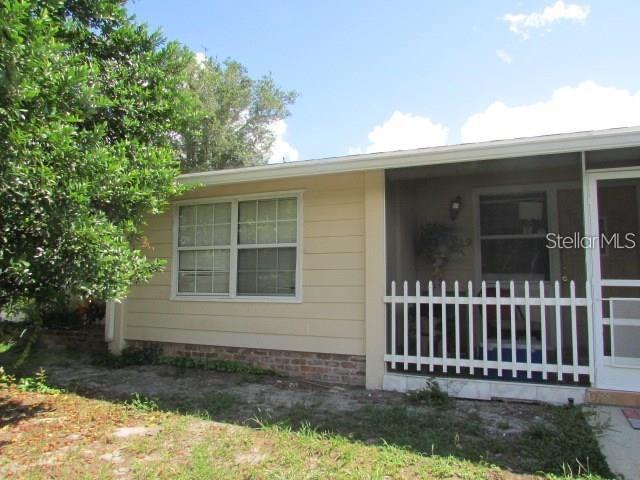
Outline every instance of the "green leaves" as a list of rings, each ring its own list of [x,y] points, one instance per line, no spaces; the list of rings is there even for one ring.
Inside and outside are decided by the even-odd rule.
[[[177,125],[183,125],[194,110],[193,94],[184,88],[186,68],[191,55],[177,44],[166,44],[160,35],[132,21],[118,0],[0,0],[0,219],[0,306],[30,299],[42,304],[73,295],[91,296],[103,299],[123,297],[132,283],[144,281],[163,266],[158,262],[150,262],[134,244],[146,215],[160,211],[170,197],[182,191],[175,180],[179,172],[178,154],[173,144]]]
[[[269,75],[256,80],[250,78],[244,66],[232,59],[220,63],[210,57],[202,61],[193,56],[186,70],[186,80],[189,91],[195,94],[198,105],[197,114],[185,117],[185,121],[179,129],[183,171],[198,171],[246,166],[264,163],[271,149],[274,139],[271,128],[274,122],[286,118],[289,114],[288,108],[295,100],[297,93],[280,89]]]

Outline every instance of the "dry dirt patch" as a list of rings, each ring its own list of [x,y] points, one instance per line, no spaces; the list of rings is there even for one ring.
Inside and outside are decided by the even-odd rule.
[[[229,394],[240,400],[222,418],[245,423],[257,410],[268,414],[281,410],[302,407],[329,414],[337,412],[348,412],[367,407],[405,405],[405,395],[391,392],[369,391],[355,387],[324,385],[313,382],[275,377],[248,377],[241,375],[191,369],[182,369],[170,366],[139,366],[112,370],[86,365],[82,366],[48,366],[47,371],[51,380],[57,385],[76,390],[83,394],[101,398],[127,400],[135,392],[152,399],[160,399],[166,407],[179,407],[187,405],[195,399],[205,398],[209,395]],[[544,409],[537,405],[501,402],[491,402],[458,400],[455,412],[477,414],[484,422],[485,427],[499,435],[518,434],[533,421],[543,421]]]

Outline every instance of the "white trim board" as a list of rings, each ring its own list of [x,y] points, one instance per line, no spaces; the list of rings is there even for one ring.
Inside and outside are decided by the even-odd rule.
[[[428,148],[337,157],[223,170],[183,174],[178,177],[179,183],[201,185],[219,185],[304,176],[394,168],[467,162],[515,157],[557,154],[640,146],[640,126],[632,127],[550,135],[534,137],[434,147]]]
[[[447,393],[451,396],[457,398],[483,400],[503,399],[509,400],[532,401],[560,405],[567,405],[571,398],[576,405],[585,403],[586,387],[556,385],[498,381],[482,379],[449,378],[443,377],[429,377],[421,375],[413,375],[390,373],[385,373],[383,381],[383,390],[402,392],[407,392],[419,390],[426,388],[429,381],[434,381]]]

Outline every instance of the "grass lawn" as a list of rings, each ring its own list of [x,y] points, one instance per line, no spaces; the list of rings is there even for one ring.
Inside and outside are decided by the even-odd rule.
[[[0,388],[0,478],[283,478],[469,478],[612,478],[581,409],[504,403],[440,400],[432,403],[427,397],[349,389],[309,386],[287,379],[214,372],[163,365],[111,369],[90,365],[73,355],[44,355],[37,351],[27,369],[34,369],[38,363],[44,364],[51,377],[18,381]],[[61,385],[67,392],[52,391],[45,384]]]
[[[464,460],[457,455],[440,455],[391,444],[370,444],[334,433],[322,433],[306,425],[291,427],[255,421],[254,427],[217,422],[189,415],[158,411],[152,402],[139,400],[126,405],[85,398],[74,394],[45,394],[21,391],[13,387],[2,391],[2,420],[0,470],[6,478],[180,478],[188,479],[213,478],[425,478],[518,478],[517,474],[477,461]],[[370,435],[383,435],[392,430],[401,430],[400,435],[409,435],[423,429],[430,422],[410,423],[406,413],[394,414],[390,412],[378,419],[379,430],[370,431],[374,412],[361,412],[349,422],[349,426],[367,430]],[[425,435],[418,435],[411,443],[423,443]],[[438,434],[442,421],[434,431],[426,430],[428,434]]]

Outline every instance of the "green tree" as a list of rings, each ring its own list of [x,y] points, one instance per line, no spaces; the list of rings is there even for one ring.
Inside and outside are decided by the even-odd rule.
[[[181,191],[176,181],[180,166],[175,143],[175,127],[189,122],[188,116],[197,111],[195,99],[184,89],[186,69],[193,54],[130,19],[120,0],[0,0],[0,308],[25,299],[42,304],[72,295],[90,296],[103,299],[123,297],[131,283],[144,281],[162,265],[148,260],[140,248],[139,228],[147,214],[160,211],[169,197]]]
[[[245,67],[232,59],[221,63],[212,58],[199,58],[195,55],[186,70],[189,88],[199,99],[201,113],[182,125],[180,132],[180,144],[182,148],[182,170],[187,172],[248,166],[265,163],[268,158],[274,139],[271,127],[274,122],[285,118],[290,114],[288,109],[298,95],[292,91],[285,91],[277,87],[270,75],[256,80],[249,78]]]

